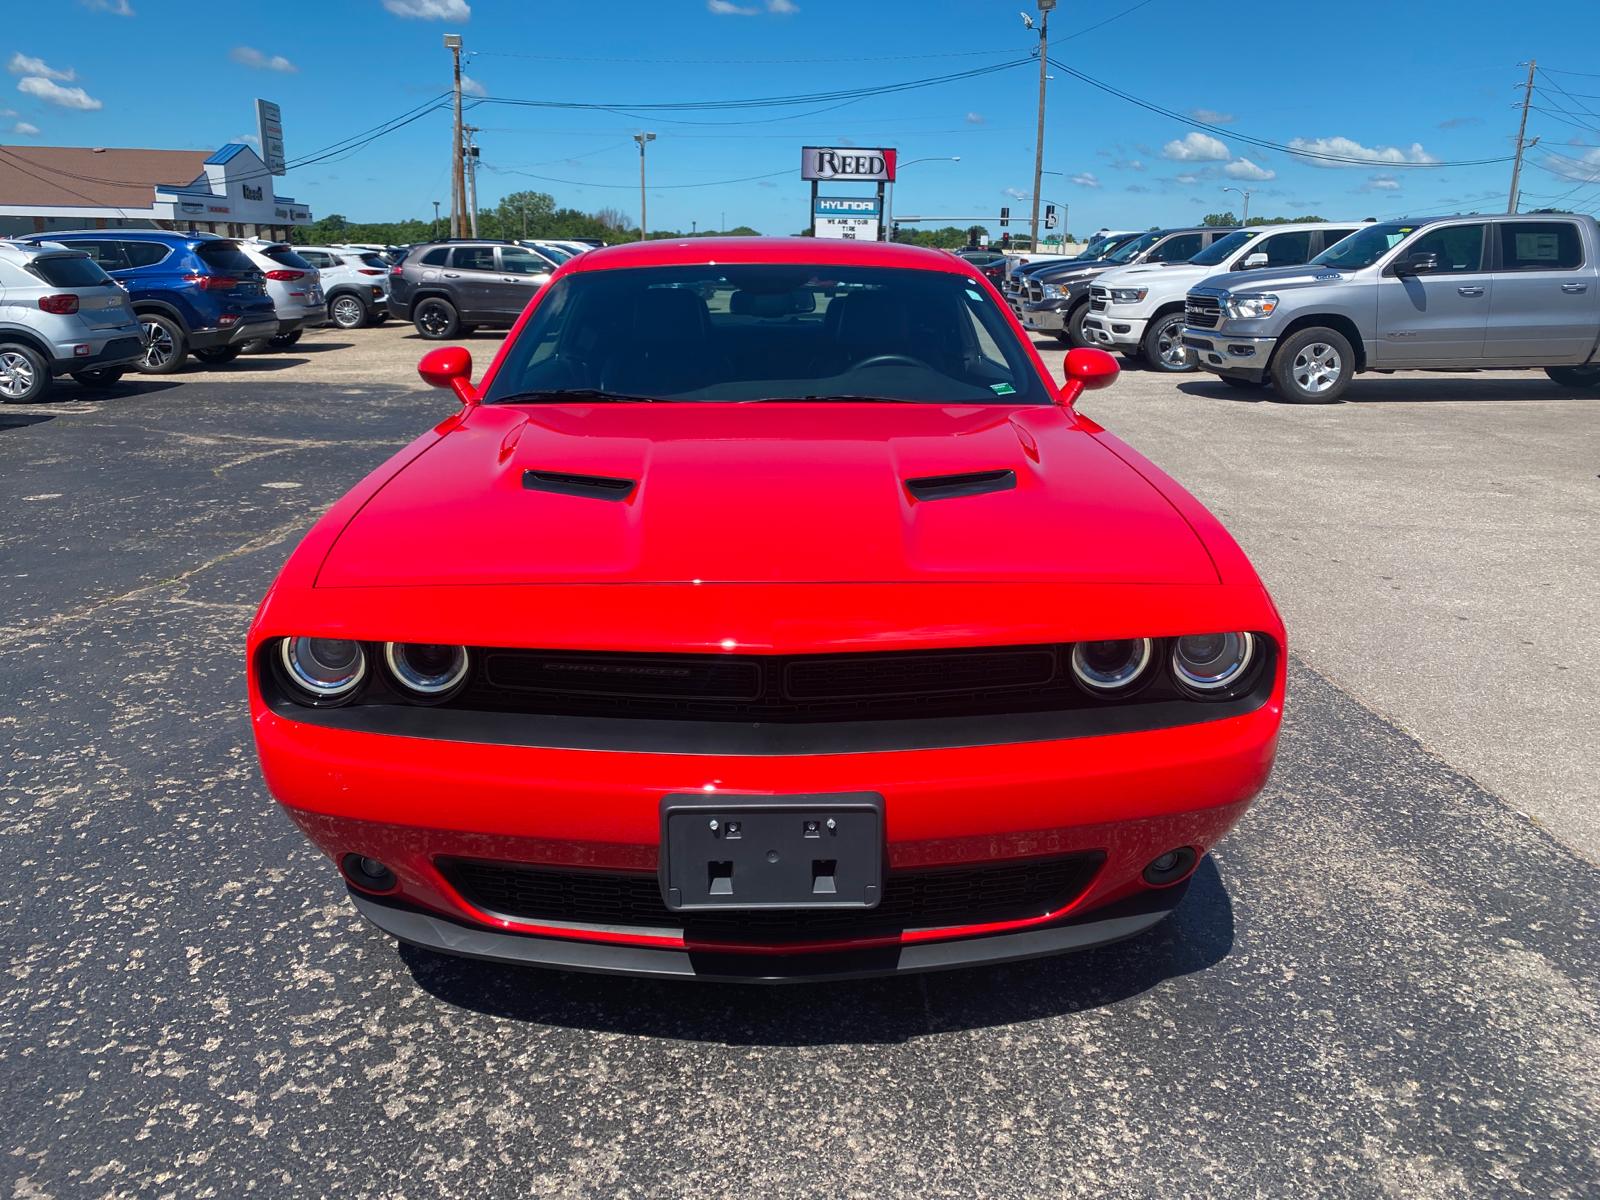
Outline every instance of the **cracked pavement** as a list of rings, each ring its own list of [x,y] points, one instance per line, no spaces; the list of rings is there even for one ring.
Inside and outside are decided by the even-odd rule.
[[[192,373],[176,384],[142,382],[116,398],[0,410],[0,625],[5,985],[0,991],[0,1081],[11,1115],[0,1141],[0,1197],[26,1197],[841,1196],[1595,1196],[1600,1185],[1600,871],[1345,682],[1315,613],[1298,626],[1280,765],[1262,798],[1204,867],[1176,915],[1144,938],[1075,956],[983,970],[809,988],[757,989],[599,978],[490,966],[398,949],[355,916],[333,869],[277,811],[260,784],[245,714],[241,654],[247,620],[294,538],[352,482],[454,404],[371,362],[416,349],[395,330],[373,330],[365,369]],[[1170,410],[1132,413],[1173,385],[1128,375],[1133,442],[1191,483],[1160,436]],[[1274,533],[1252,497],[1228,494],[1234,530],[1253,552]],[[1463,735],[1496,736],[1470,706]]]

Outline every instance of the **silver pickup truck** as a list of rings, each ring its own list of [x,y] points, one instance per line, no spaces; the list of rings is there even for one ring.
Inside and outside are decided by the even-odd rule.
[[[1600,389],[1600,227],[1591,216],[1540,213],[1498,216],[1468,216],[1369,224],[1302,266],[1215,275],[1188,291],[1182,342],[1197,365],[1240,387],[1269,384],[1284,400],[1305,403],[1337,401],[1355,373],[1367,371],[1541,368],[1559,384]]]

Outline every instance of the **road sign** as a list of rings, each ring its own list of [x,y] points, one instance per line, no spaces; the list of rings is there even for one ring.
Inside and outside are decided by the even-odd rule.
[[[286,164],[280,108],[276,103],[257,98],[256,102],[261,158],[271,174],[281,176],[286,174]]]
[[[1048,204],[1046,207],[1044,225],[1047,230],[1054,230],[1057,225],[1056,208],[1054,204]]]

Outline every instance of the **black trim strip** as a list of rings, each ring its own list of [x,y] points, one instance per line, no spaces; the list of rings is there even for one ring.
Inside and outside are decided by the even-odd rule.
[[[530,468],[524,470],[522,480],[525,489],[579,497],[615,501],[626,500],[636,486],[636,481],[631,479],[560,472]]]
[[[1016,475],[1012,469],[996,469],[939,476],[909,478],[904,481],[907,488],[916,499],[926,501],[972,496],[1014,489],[1016,485]]]

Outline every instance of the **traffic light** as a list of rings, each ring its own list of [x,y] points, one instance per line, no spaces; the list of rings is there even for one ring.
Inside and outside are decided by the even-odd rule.
[[[1001,235],[1001,243],[1003,248],[1009,248],[1011,241],[1011,235],[1008,230]]]
[[[1010,213],[1009,207],[1002,207],[1000,211],[1000,219],[999,223],[1002,228],[1008,226]]]
[[[1046,204],[1044,225],[1047,230],[1054,230],[1057,224],[1056,213],[1056,208],[1054,204]]]

